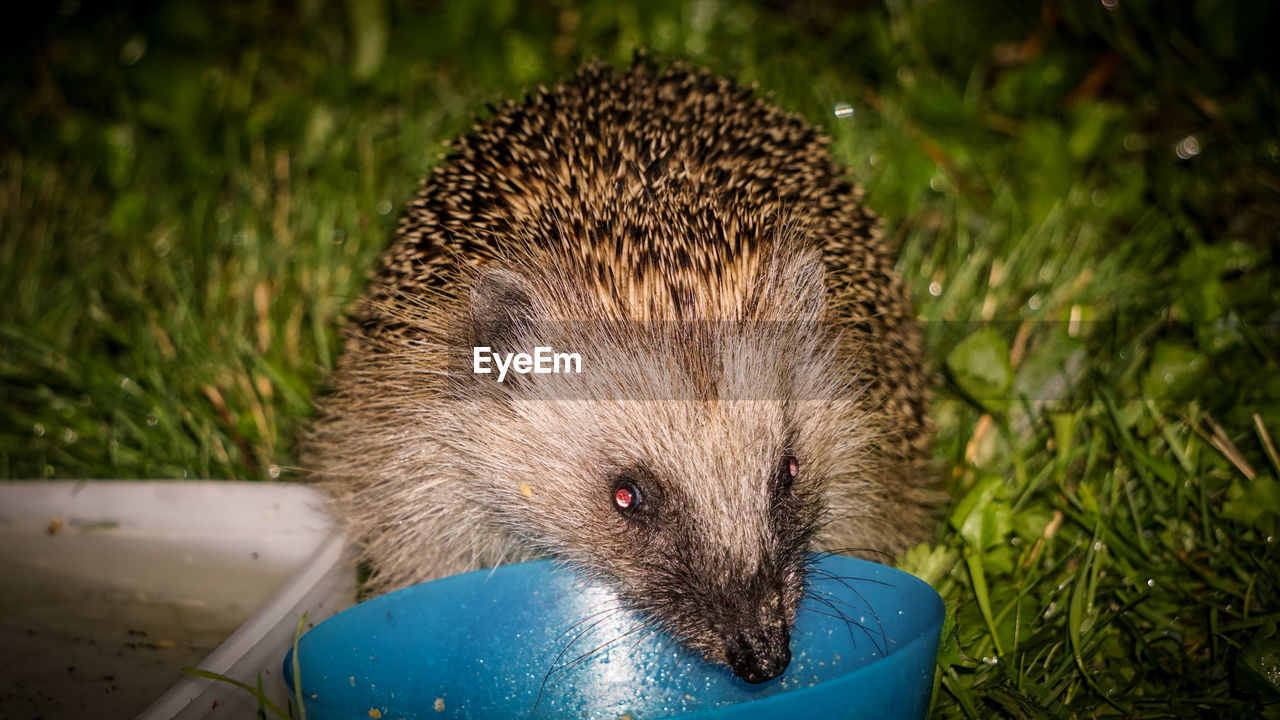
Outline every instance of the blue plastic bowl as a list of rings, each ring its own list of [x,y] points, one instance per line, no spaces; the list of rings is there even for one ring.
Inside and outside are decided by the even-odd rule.
[[[793,661],[781,677],[759,685],[745,683],[725,668],[708,663],[666,636],[635,631],[644,619],[629,612],[611,612],[619,606],[608,593],[545,561],[517,564],[442,579],[378,597],[328,619],[301,638],[299,650],[303,695],[309,720],[367,720],[371,718],[666,718],[786,718],[804,715],[826,718],[923,718],[927,710],[945,607],[931,586],[906,573],[870,562],[834,556],[819,559],[810,590],[824,601],[804,600],[792,638]],[[286,681],[293,689],[292,655],[285,662]]]

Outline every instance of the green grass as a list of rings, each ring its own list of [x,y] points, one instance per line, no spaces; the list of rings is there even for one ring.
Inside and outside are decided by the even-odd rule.
[[[336,329],[418,180],[484,104],[569,73],[581,58],[599,56],[624,64],[639,46],[754,82],[826,129],[902,248],[900,268],[913,286],[940,381],[937,457],[955,498],[936,543],[914,549],[900,563],[938,586],[949,606],[935,707],[937,717],[1280,717],[1279,461],[1273,448],[1280,430],[1280,104],[1276,9],[1265,3],[1066,2],[893,1],[751,5],[733,2],[469,4],[305,0],[293,6],[163,0],[145,11],[86,7],[16,21],[23,35],[4,44],[0,158],[0,477],[291,477],[292,448],[339,343]],[[833,115],[840,102],[855,108],[851,119]]]

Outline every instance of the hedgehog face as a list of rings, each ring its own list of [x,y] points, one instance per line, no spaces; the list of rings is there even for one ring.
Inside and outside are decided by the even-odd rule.
[[[804,588],[807,554],[823,513],[823,499],[832,460],[807,423],[791,419],[791,414],[826,410],[814,404],[767,398],[732,400],[525,400],[512,402],[504,431],[525,437],[525,452],[486,472],[504,473],[513,490],[493,505],[496,518],[531,544],[611,586],[620,598],[695,651],[730,668],[748,682],[762,682],[778,676],[790,662],[790,633]]]
[[[623,597],[693,649],[730,668],[748,682],[763,682],[779,675],[790,661],[789,638],[804,586],[805,560],[821,509],[821,478],[804,468],[794,438],[760,424],[748,431],[727,432],[736,421],[776,414],[763,407],[722,408],[688,409],[720,416],[703,426],[704,436],[699,444],[649,463],[640,461],[615,469],[601,489],[615,517],[608,525],[610,534],[590,562],[596,572],[610,579]],[[741,453],[723,453],[729,442],[751,450]]]
[[[519,277],[505,273],[489,275],[482,291],[502,300],[491,307],[519,309],[487,326],[492,344],[518,346],[542,343],[579,352],[584,359],[581,375],[527,376],[498,385],[486,377],[486,411],[469,413],[483,422],[466,433],[477,442],[522,445],[521,453],[499,456],[501,465],[473,469],[520,491],[490,504],[497,522],[536,547],[613,586],[619,596],[690,647],[754,683],[773,679],[788,666],[790,633],[804,588],[807,555],[825,510],[824,493],[830,478],[843,472],[848,448],[831,444],[850,423],[848,388],[839,384],[832,345],[811,316],[789,322],[748,317],[702,324],[528,321],[539,313],[537,295],[522,289]]]
[[[514,506],[510,525],[546,550],[611,585],[622,599],[690,647],[753,683],[778,676],[788,666],[790,633],[804,589],[807,555],[823,514],[825,487],[839,460],[821,440],[822,425],[811,420],[829,413],[839,402],[816,399],[795,387],[784,366],[735,368],[727,357],[716,399],[688,397],[645,400],[518,401],[512,404],[516,424],[533,438],[527,456],[507,467],[531,493]],[[629,359],[651,369],[670,368],[671,357],[656,353],[630,353]],[[778,354],[734,355],[738,364],[754,364]],[[777,389],[762,397],[744,397],[749,376],[754,393],[762,386]],[[568,480],[547,483],[548,475]],[[762,373],[772,374],[758,385]]]

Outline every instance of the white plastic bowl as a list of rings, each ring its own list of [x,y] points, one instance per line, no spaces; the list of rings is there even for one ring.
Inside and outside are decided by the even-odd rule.
[[[304,611],[311,626],[353,604],[356,580],[350,550],[325,509],[326,498],[311,487],[282,483],[195,481],[55,481],[0,483],[0,646],[7,648],[0,662],[0,696],[8,714],[36,717],[243,718],[255,715],[257,699],[230,684],[184,674],[180,668],[190,664],[256,686],[260,676],[266,693],[283,706],[288,696],[279,671]]]

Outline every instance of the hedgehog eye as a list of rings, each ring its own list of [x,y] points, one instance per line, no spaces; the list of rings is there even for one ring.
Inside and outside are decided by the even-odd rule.
[[[625,516],[629,517],[638,511],[643,503],[643,497],[639,487],[633,482],[629,480],[623,480],[615,485],[613,493],[613,502],[616,509]]]
[[[792,482],[799,474],[799,461],[792,453],[785,453],[781,459],[778,471],[778,482],[781,487],[785,488],[790,486]]]

